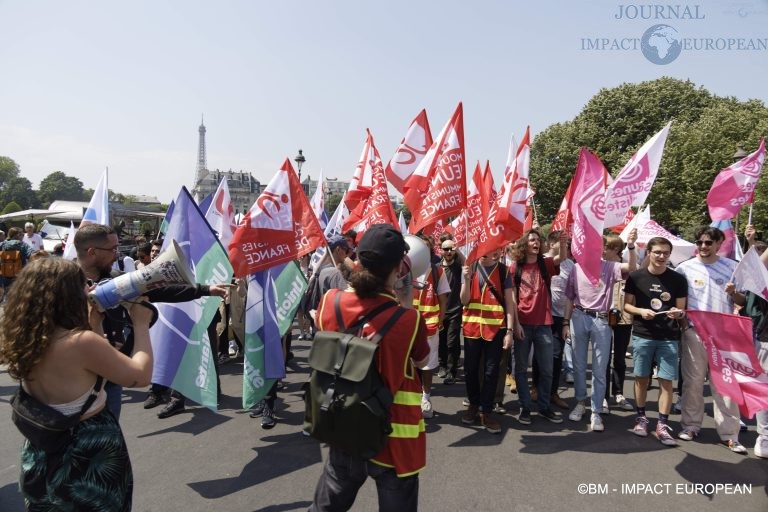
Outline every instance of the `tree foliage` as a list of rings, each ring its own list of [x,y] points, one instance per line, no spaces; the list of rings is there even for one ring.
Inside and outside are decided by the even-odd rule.
[[[13,177],[5,183],[0,192],[0,202],[7,204],[13,202],[22,206],[22,209],[33,208],[39,208],[40,204],[37,194],[33,189],[31,183],[27,178],[21,177]]]
[[[749,153],[756,149],[760,136],[768,134],[768,108],[759,100],[739,101],[734,98],[716,96],[690,82],[665,77],[653,81],[623,85],[599,91],[573,120],[552,125],[537,135],[532,143],[531,158],[531,181],[537,192],[536,200],[541,222],[549,221],[557,210],[575,169],[580,146],[585,146],[599,156],[614,177],[635,151],[669,121],[673,121],[657,179],[648,199],[654,220],[667,227],[676,226],[688,237],[698,225],[709,223],[706,205],[706,195],[717,173],[732,162],[732,155],[741,143]],[[756,195],[754,222],[768,228],[767,191],[766,179],[761,179]]]
[[[85,194],[82,183],[78,178],[67,175],[60,171],[55,171],[44,178],[40,183],[39,192],[40,198],[43,203],[49,204],[55,200],[83,201],[90,199]]]
[[[21,206],[15,202],[12,201],[5,205],[5,206],[0,214],[5,215],[5,214],[14,213],[22,210]]]
[[[0,156],[0,189],[4,188],[7,182],[14,178],[19,176],[20,169],[17,163],[12,159],[8,157],[4,156]]]

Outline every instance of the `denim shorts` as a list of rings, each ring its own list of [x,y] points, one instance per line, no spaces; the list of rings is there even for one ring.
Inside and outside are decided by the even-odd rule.
[[[656,362],[658,368],[657,373],[659,378],[672,381],[678,379],[678,364],[679,342],[676,340],[652,340],[634,336],[632,338],[633,351],[634,375],[638,377],[648,377],[651,375],[652,363]]]

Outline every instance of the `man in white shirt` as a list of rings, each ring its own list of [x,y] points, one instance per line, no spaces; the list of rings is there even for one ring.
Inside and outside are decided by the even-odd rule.
[[[25,244],[31,248],[33,253],[43,249],[43,241],[42,237],[38,234],[34,232],[34,224],[31,222],[26,222],[24,228],[25,234],[22,240],[24,244]]]

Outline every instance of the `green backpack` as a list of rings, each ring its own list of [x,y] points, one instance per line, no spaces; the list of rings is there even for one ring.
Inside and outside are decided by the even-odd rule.
[[[392,430],[389,419],[389,408],[393,400],[392,394],[382,379],[376,367],[375,354],[381,339],[406,310],[402,306],[397,309],[378,332],[370,339],[358,337],[356,333],[368,322],[380,313],[398,305],[393,301],[382,304],[348,328],[343,323],[340,306],[341,293],[337,293],[334,302],[335,313],[341,332],[329,331],[320,331],[316,333],[309,355],[309,363],[312,371],[305,399],[304,431],[320,441],[365,459],[373,457],[383,449]]]

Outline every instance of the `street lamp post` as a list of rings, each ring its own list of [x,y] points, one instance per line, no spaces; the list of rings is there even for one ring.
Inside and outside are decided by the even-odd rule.
[[[302,166],[306,160],[301,149],[298,150],[298,155],[294,157],[294,161],[296,162],[299,181],[301,185],[301,172]],[[305,188],[305,193],[306,195],[307,191]],[[303,184],[302,187],[303,189]]]

